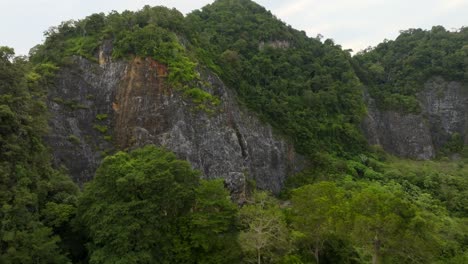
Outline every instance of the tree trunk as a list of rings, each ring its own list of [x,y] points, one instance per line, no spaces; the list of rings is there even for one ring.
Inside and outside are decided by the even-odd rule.
[[[379,260],[381,242],[378,238],[377,235],[374,239],[374,247],[372,257],[372,264],[378,264],[380,259]]]
[[[320,240],[316,239],[314,243],[313,254],[314,252],[314,257],[316,261],[317,264],[319,264],[319,257],[320,247],[321,249],[320,244]]]
[[[319,248],[317,247],[315,247],[314,252],[314,256],[317,264],[319,264]]]
[[[257,264],[261,264],[261,259],[260,250],[257,249]]]

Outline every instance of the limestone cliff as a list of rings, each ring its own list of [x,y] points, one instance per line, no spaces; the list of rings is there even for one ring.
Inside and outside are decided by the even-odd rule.
[[[163,146],[174,152],[181,158],[187,160],[207,178],[223,178],[231,190],[241,195],[248,179],[254,179],[258,187],[278,192],[281,188],[287,175],[297,168],[299,158],[291,145],[274,135],[271,127],[261,122],[251,113],[241,108],[236,101],[234,94],[226,88],[217,76],[206,70],[198,69],[204,85],[200,88],[220,98],[222,103],[212,114],[196,109],[192,102],[166,82],[167,67],[151,59],[135,58],[129,62],[119,61],[111,61],[105,50],[100,52],[99,64],[76,57],[68,67],[63,68],[57,76],[54,89],[49,92],[49,106],[51,113],[51,132],[47,140],[51,146],[56,164],[67,168],[75,181],[81,184],[93,177],[94,172],[105,155],[116,150],[123,150],[149,144]]]
[[[367,137],[370,144],[375,144],[380,145],[387,151],[398,156],[419,159],[430,159],[435,157],[437,151],[456,133],[460,134],[464,139],[466,144],[468,139],[467,135],[468,129],[468,91],[461,82],[447,81],[440,77],[433,77],[424,84],[424,89],[418,95],[422,111],[418,114],[403,114],[393,111],[385,111],[379,110],[374,101],[368,94],[364,94],[368,107],[368,114],[363,123],[363,129]]]

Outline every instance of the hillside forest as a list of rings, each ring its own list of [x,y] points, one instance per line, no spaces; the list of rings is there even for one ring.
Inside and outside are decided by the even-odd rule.
[[[360,127],[367,110],[362,91],[368,91],[380,109],[408,114],[421,112],[417,97],[427,79],[435,75],[466,85],[468,78],[468,29],[464,27],[452,32],[438,25],[429,30],[417,29],[402,30],[398,37],[352,55],[331,39],[312,38],[279,20],[268,10],[249,0],[218,0],[185,16],[175,9],[145,6],[142,10],[93,14],[83,19],[66,21],[45,31],[45,42],[32,48],[28,56],[16,56],[12,48],[0,46],[0,263],[258,263],[304,264],[309,263],[444,263],[455,264],[468,263],[468,151],[464,135],[456,134],[439,150],[435,159],[422,161],[396,157],[384,151],[382,147],[369,145]],[[109,153],[95,173],[94,178],[82,187],[73,182],[65,168],[52,165],[51,150],[44,140],[49,130],[47,96],[61,68],[70,67],[73,58],[78,57],[97,63],[99,48],[105,40],[113,42],[112,60],[127,61],[135,57],[149,57],[169,67],[167,83],[186,97],[204,114],[214,114],[211,109],[221,103],[219,98],[198,88],[200,67],[215,73],[235,93],[240,104],[254,113],[280,136],[286,139],[308,163],[302,171],[289,175],[280,194],[259,189],[252,180],[247,183],[245,200],[241,202],[233,198],[222,179],[207,179],[189,163],[163,147],[151,145]]]

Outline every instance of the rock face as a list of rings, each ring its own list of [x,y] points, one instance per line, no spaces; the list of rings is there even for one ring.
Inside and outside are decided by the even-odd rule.
[[[439,77],[440,78],[435,78],[426,83],[424,91],[419,96],[421,102],[424,109],[424,114],[428,121],[433,143],[436,148],[443,146],[453,133],[459,133],[464,139],[466,145],[468,142],[468,90],[466,86],[464,87],[462,83],[456,82],[448,82]]]
[[[51,113],[51,132],[47,140],[52,148],[56,165],[66,167],[76,182],[81,184],[91,179],[100,162],[106,154],[122,149],[129,149],[149,144],[163,146],[176,153],[179,157],[188,161],[207,178],[224,178],[227,186],[241,198],[248,180],[253,178],[259,188],[279,192],[287,175],[298,168],[301,158],[296,155],[292,146],[274,135],[271,127],[261,122],[252,114],[240,108],[233,95],[215,75],[207,71],[199,70],[204,86],[200,88],[220,98],[222,103],[212,114],[196,109],[190,99],[166,83],[167,70],[165,66],[153,60],[136,58],[129,62],[112,62],[100,51],[100,65],[78,57],[70,67],[65,68],[58,74],[55,88],[49,92],[49,106]]]
[[[113,63],[101,67],[84,59],[76,58],[73,64],[59,72],[55,81],[55,86],[48,92],[48,104],[50,115],[49,121],[50,131],[46,141],[52,150],[54,163],[58,166],[64,166],[71,174],[75,182],[82,184],[91,179],[105,154],[114,151],[114,146],[112,139],[113,115],[112,104],[114,100],[114,95],[126,66],[124,63]]]
[[[286,49],[290,48],[291,44],[289,41],[285,40],[274,40],[276,41],[271,41],[265,42],[263,41],[259,43],[259,50],[263,50],[265,47],[269,47],[277,49]]]
[[[424,86],[424,90],[417,95],[420,102],[422,111],[420,114],[403,114],[393,111],[382,111],[377,108],[373,99],[366,93],[364,96],[368,106],[368,114],[363,123],[363,130],[367,137],[369,144],[376,145],[380,145],[387,151],[398,156],[425,160],[435,157],[437,151],[456,133],[460,134],[464,139],[466,145],[468,139],[467,135],[468,129],[468,92],[461,82],[450,82],[446,81],[440,77],[434,77],[426,82]]]

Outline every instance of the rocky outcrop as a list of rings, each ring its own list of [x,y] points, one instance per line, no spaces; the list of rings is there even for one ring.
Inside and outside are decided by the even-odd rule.
[[[438,148],[444,145],[454,133],[460,134],[465,140],[465,144],[467,144],[468,123],[468,87],[464,87],[462,83],[458,82],[449,82],[439,77],[432,79],[426,83],[424,91],[418,95],[424,110],[424,115],[428,122],[434,146]]]
[[[298,168],[300,158],[296,155],[292,145],[274,135],[271,127],[261,122],[251,113],[239,107],[232,92],[227,89],[218,77],[208,71],[199,70],[203,85],[198,87],[221,99],[221,105],[212,112],[197,110],[193,103],[180,92],[166,83],[167,67],[151,59],[134,58],[131,62],[112,62],[100,52],[100,65],[81,58],[76,58],[70,66],[61,70],[57,77],[55,88],[49,92],[49,106],[51,113],[51,133],[47,140],[52,148],[56,165],[66,167],[76,182],[83,183],[92,178],[95,170],[104,156],[118,149],[124,150],[150,144],[166,147],[201,171],[205,178],[224,178],[227,185],[240,197],[249,179],[255,180],[258,187],[279,192],[287,175]]]
[[[420,102],[422,111],[418,114],[404,114],[393,111],[385,111],[379,110],[372,98],[366,93],[364,97],[368,107],[368,114],[363,123],[363,130],[367,137],[369,144],[376,145],[380,145],[387,151],[398,156],[425,160],[435,157],[437,150],[443,147],[446,142],[456,133],[460,134],[465,140],[465,145],[468,139],[467,135],[468,127],[468,92],[461,82],[449,82],[440,77],[434,77],[425,83],[423,91],[418,94],[418,98]]]
[[[291,44],[289,41],[285,40],[273,40],[275,41],[270,41],[264,42],[266,41],[261,41],[258,46],[259,50],[262,50],[268,47],[276,49],[286,49],[290,48]]]
[[[113,114],[112,105],[115,95],[115,90],[118,86],[126,67],[125,63],[116,63],[108,64],[102,67],[87,60],[75,57],[74,63],[62,69],[57,75],[55,82],[55,86],[50,89],[48,95],[48,106],[50,114],[49,120],[50,132],[45,140],[51,148],[55,165],[65,167],[70,173],[75,181],[81,185],[91,178],[105,155],[114,151],[114,145],[112,141]]]

